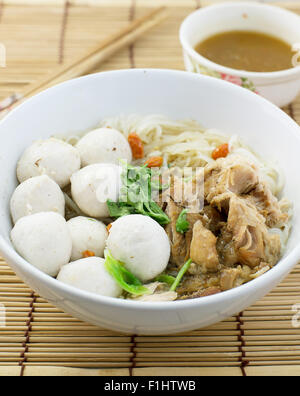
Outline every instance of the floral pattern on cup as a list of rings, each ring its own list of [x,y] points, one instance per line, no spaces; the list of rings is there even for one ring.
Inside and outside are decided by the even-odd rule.
[[[186,55],[186,59],[189,65],[189,70],[193,72],[213,77],[221,79],[232,83],[250,90],[251,91],[258,94],[258,92],[253,82],[247,78],[245,77],[240,77],[218,72],[208,68],[195,62],[191,57],[187,56]]]

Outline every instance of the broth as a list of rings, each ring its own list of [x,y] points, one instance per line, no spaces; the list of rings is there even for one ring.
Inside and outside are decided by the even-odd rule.
[[[269,35],[256,32],[246,31],[231,31],[214,35],[199,43],[195,48],[198,53],[213,62],[230,68],[254,72],[271,72],[284,70],[292,68],[292,58],[294,54],[292,51],[291,45],[280,39]]]

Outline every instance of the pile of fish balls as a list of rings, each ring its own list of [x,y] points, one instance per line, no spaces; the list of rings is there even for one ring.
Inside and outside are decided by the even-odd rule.
[[[119,199],[121,184],[121,174],[120,159],[130,163],[132,159],[131,147],[126,139],[119,131],[109,128],[100,128],[88,133],[74,146],[56,138],[34,141],[23,153],[17,164],[17,178],[20,183],[12,194],[10,205],[11,218],[14,226],[11,232],[11,240],[17,252],[29,263],[46,274],[68,285],[103,296],[118,297],[122,296],[122,290],[116,281],[105,269],[104,250],[108,248],[113,257],[125,264],[126,268],[143,282],[152,280],[166,269],[170,256],[170,244],[166,232],[157,222],[147,216],[131,215],[123,217],[115,221],[108,219],[109,213],[106,203],[108,199],[115,201]],[[66,207],[66,193],[72,199],[81,212],[67,221],[65,217]],[[109,232],[106,224],[112,222]]]

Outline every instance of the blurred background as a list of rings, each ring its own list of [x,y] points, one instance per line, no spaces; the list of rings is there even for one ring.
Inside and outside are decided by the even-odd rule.
[[[100,41],[124,26],[151,8],[163,5],[170,7],[168,20],[163,23],[142,37],[132,48],[123,50],[100,67],[92,71],[97,71],[131,67],[183,68],[181,52],[177,32],[184,17],[197,8],[222,1],[220,0],[68,0],[0,0],[0,43],[6,47],[6,68],[0,68],[0,100],[16,93],[22,92],[28,84],[32,83],[59,64],[70,61],[79,55],[83,55]],[[277,0],[262,0],[262,2],[276,3],[295,10],[300,1]],[[160,55],[162,51],[166,55],[163,59]]]

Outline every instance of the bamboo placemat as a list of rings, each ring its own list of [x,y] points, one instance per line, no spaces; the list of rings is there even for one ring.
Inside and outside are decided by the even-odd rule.
[[[172,336],[126,336],[85,324],[53,307],[19,280],[5,262],[0,261],[0,303],[5,305],[7,312],[7,326],[0,329],[0,375],[79,375],[103,376],[108,375],[236,375],[300,375],[300,328],[292,327],[293,306],[300,302],[300,264],[294,271],[279,287],[254,306],[237,316],[209,328]],[[0,69],[0,100],[23,89],[56,65],[85,53],[87,48],[92,47],[101,39],[125,25],[131,20],[147,11],[149,7],[165,4],[169,6],[170,15],[167,21],[149,33],[135,45],[123,51],[102,66],[98,71],[134,67],[151,67],[183,69],[181,50],[178,38],[178,29],[182,19],[196,8],[210,2],[193,0],[101,0],[88,1],[89,7],[82,5],[85,0],[75,0],[68,2],[61,0],[48,0],[39,5],[37,1],[28,0],[32,5],[21,5],[27,1],[10,0],[0,3],[0,40],[7,48],[7,69]],[[286,110],[300,124],[300,99]],[[289,8],[300,11],[300,4],[288,3]]]

